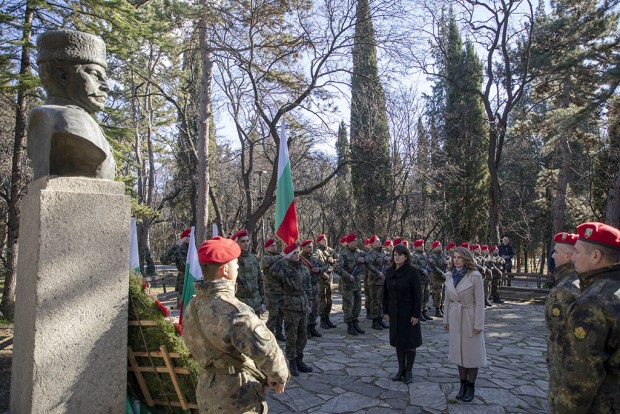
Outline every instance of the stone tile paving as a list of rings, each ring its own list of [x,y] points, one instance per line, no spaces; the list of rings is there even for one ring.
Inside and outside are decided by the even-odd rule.
[[[548,413],[546,398],[548,376],[545,363],[546,341],[543,305],[512,302],[487,308],[485,337],[489,366],[479,370],[476,386],[476,396],[473,402],[463,403],[454,398],[459,384],[456,366],[447,361],[448,336],[443,329],[443,322],[436,318],[423,324],[423,345],[418,349],[414,370],[414,382],[409,385],[399,382],[393,382],[390,378],[397,370],[395,351],[389,344],[388,331],[377,331],[370,328],[371,321],[363,318],[360,325],[367,333],[356,337],[346,334],[346,326],[343,321],[340,296],[335,293],[332,320],[339,326],[335,329],[320,330],[324,337],[308,340],[304,360],[315,368],[312,374],[302,374],[288,383],[285,393],[278,396],[268,390],[267,395],[270,413],[302,412],[307,413],[346,413],[381,414],[399,413],[414,414],[487,414]]]

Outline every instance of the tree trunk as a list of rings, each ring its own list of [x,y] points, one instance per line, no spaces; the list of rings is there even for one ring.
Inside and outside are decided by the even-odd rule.
[[[489,149],[489,156],[487,164],[488,166],[490,176],[489,191],[489,208],[488,235],[488,239],[494,242],[500,243],[500,234],[499,227],[501,203],[501,188],[499,180],[499,173],[495,159],[495,145],[488,144],[493,147]],[[491,140],[496,140],[491,137]]]
[[[202,72],[200,96],[200,105],[198,135],[198,157],[197,180],[196,231],[196,240],[198,244],[202,243],[207,237],[209,198],[209,137],[211,114],[211,101],[212,97],[211,88],[211,82],[213,70],[213,64],[211,60],[208,30],[208,16],[209,4],[207,0],[201,0],[203,16],[200,21],[199,26],[200,47],[201,51]]]
[[[7,232],[6,274],[1,306],[1,310],[5,317],[12,319],[14,315],[17,259],[19,228],[19,217],[22,181],[22,160],[27,123],[26,104],[26,90],[19,88],[17,94],[17,100],[15,122],[14,142],[12,158],[10,194],[7,207],[8,211]],[[31,40],[31,31],[34,12],[34,8],[29,0],[26,5],[21,43],[22,47],[20,65],[20,75],[23,76],[31,72],[30,53],[29,45]]]
[[[564,229],[565,220],[566,198],[571,165],[571,156],[569,143],[564,133],[560,133],[559,140],[561,159],[561,167],[555,189],[556,196],[554,204],[552,226],[551,237]]]
[[[608,193],[605,218],[605,223],[620,229],[620,163],[619,161],[617,171],[611,182]]]

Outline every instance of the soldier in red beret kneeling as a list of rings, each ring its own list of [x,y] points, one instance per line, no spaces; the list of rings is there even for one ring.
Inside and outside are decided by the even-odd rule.
[[[200,413],[214,413],[267,412],[264,390],[268,387],[281,394],[289,378],[289,374],[284,356],[273,335],[252,309],[234,296],[238,269],[238,260],[241,250],[236,242],[218,236],[203,243],[200,247],[198,253],[203,279],[195,283],[196,295],[190,302],[185,313],[183,340],[202,367],[196,391]]]
[[[562,370],[557,377],[562,379],[555,390],[555,395],[549,400],[552,413],[620,413],[620,230],[604,223],[591,222],[582,224],[577,227],[578,237],[572,257],[572,261],[579,278],[582,293],[568,309],[568,317],[564,334],[557,339],[559,348],[563,350],[563,359],[558,368]]]

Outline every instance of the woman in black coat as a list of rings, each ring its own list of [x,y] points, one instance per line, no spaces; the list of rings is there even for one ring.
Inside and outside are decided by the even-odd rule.
[[[392,265],[387,269],[383,292],[383,312],[389,321],[390,345],[396,347],[399,369],[396,376],[391,379],[395,381],[403,380],[407,384],[412,383],[412,369],[416,354],[416,348],[422,344],[422,339],[420,322],[422,305],[422,294],[419,274],[412,264],[410,251],[404,245],[396,245],[392,253]]]

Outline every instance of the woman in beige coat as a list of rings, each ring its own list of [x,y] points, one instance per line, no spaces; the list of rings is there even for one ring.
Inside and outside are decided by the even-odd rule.
[[[456,398],[468,402],[474,400],[475,382],[478,372],[478,368],[487,364],[484,337],[484,289],[482,276],[477,270],[473,257],[468,249],[461,247],[456,247],[452,254],[452,259],[449,267],[450,271],[446,274],[444,312],[444,329],[449,332],[449,351],[448,360],[458,365],[461,386]]]

